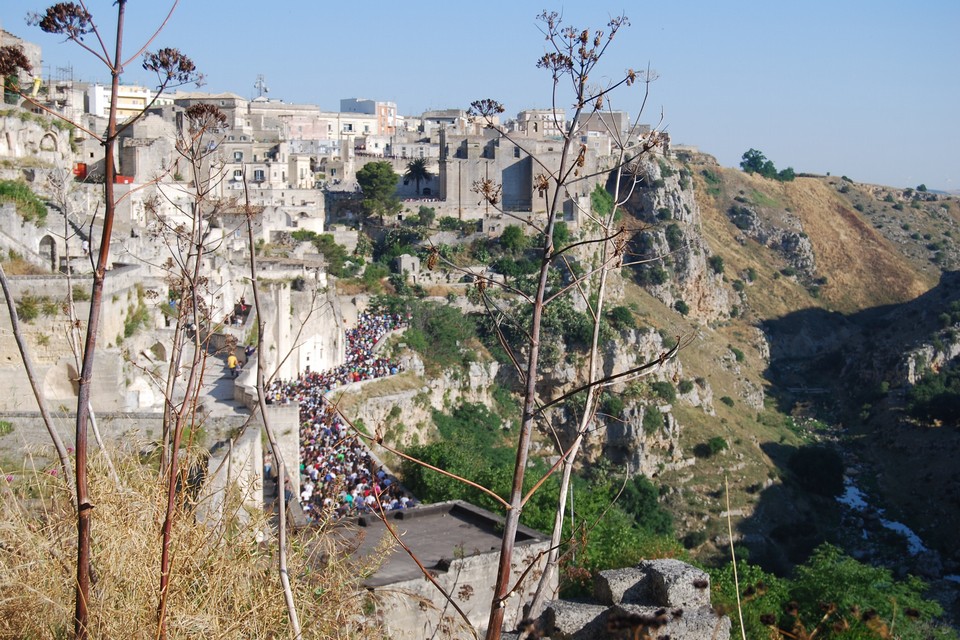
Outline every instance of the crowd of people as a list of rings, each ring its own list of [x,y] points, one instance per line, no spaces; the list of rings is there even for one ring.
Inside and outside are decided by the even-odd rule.
[[[307,518],[312,521],[329,516],[337,517],[410,508],[416,501],[403,490],[395,477],[390,474],[375,460],[367,447],[342,420],[326,398],[326,392],[343,385],[395,374],[400,371],[399,365],[374,354],[374,347],[388,332],[407,325],[407,318],[399,314],[366,312],[359,315],[357,327],[346,332],[346,355],[344,364],[325,372],[313,372],[303,375],[299,380],[273,382],[267,391],[267,403],[298,402],[300,415],[300,501]]]

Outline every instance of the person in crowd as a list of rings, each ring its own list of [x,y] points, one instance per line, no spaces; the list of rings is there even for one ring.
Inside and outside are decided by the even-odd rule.
[[[237,357],[235,353],[231,352],[227,359],[227,366],[229,370],[231,375],[234,379],[238,377],[239,373],[239,362]]]
[[[373,312],[360,313],[357,326],[346,332],[346,355],[344,364],[324,372],[308,372],[295,381],[274,381],[266,391],[268,404],[298,403],[300,419],[300,448],[301,504],[308,520],[315,521],[331,516],[337,518],[366,513],[411,508],[417,501],[402,489],[399,482],[376,461],[364,443],[352,433],[325,397],[328,392],[344,385],[397,374],[401,371],[400,365],[375,355],[374,348],[389,332],[407,325],[404,315]]]

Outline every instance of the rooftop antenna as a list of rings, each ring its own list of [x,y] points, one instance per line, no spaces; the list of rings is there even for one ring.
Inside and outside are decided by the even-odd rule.
[[[258,74],[257,79],[254,85],[255,88],[258,89],[258,97],[264,97],[264,93],[265,94],[269,92],[269,88],[266,86],[265,77],[263,74]]]

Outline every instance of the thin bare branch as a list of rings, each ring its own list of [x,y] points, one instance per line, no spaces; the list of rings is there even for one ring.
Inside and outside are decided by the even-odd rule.
[[[467,616],[457,604],[452,597],[437,581],[430,570],[425,567],[416,555],[403,541],[401,537],[390,523],[383,511],[382,505],[377,503],[378,509],[377,516],[385,526],[387,530],[397,543],[408,555],[413,560],[427,580],[430,581],[443,596],[448,603],[454,607],[465,623],[471,634],[475,638],[479,637],[469,620]]]

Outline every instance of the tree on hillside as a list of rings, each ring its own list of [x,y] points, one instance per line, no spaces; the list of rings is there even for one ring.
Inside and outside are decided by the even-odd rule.
[[[752,148],[743,154],[740,165],[742,170],[747,173],[757,173],[765,177],[771,178],[777,173],[773,162],[767,159],[761,151]]]
[[[527,247],[528,243],[521,227],[517,225],[507,225],[504,229],[500,237],[499,242],[504,249],[511,252],[516,252],[521,251]]]
[[[773,162],[765,157],[763,153],[758,150],[752,148],[743,154],[740,165],[743,171],[747,173],[756,173],[766,178],[777,180],[783,182],[795,180],[795,173],[793,168],[791,167],[778,172]]]
[[[416,158],[409,163],[403,177],[408,180],[414,180],[416,185],[416,192],[418,196],[421,193],[420,188],[422,181],[427,181],[433,178],[433,173],[428,169],[426,158]]]
[[[400,204],[395,195],[395,191],[399,178],[389,162],[379,161],[368,163],[357,172],[357,180],[362,190],[364,211],[370,216],[379,216],[382,224],[385,215],[394,214],[400,210]]]

